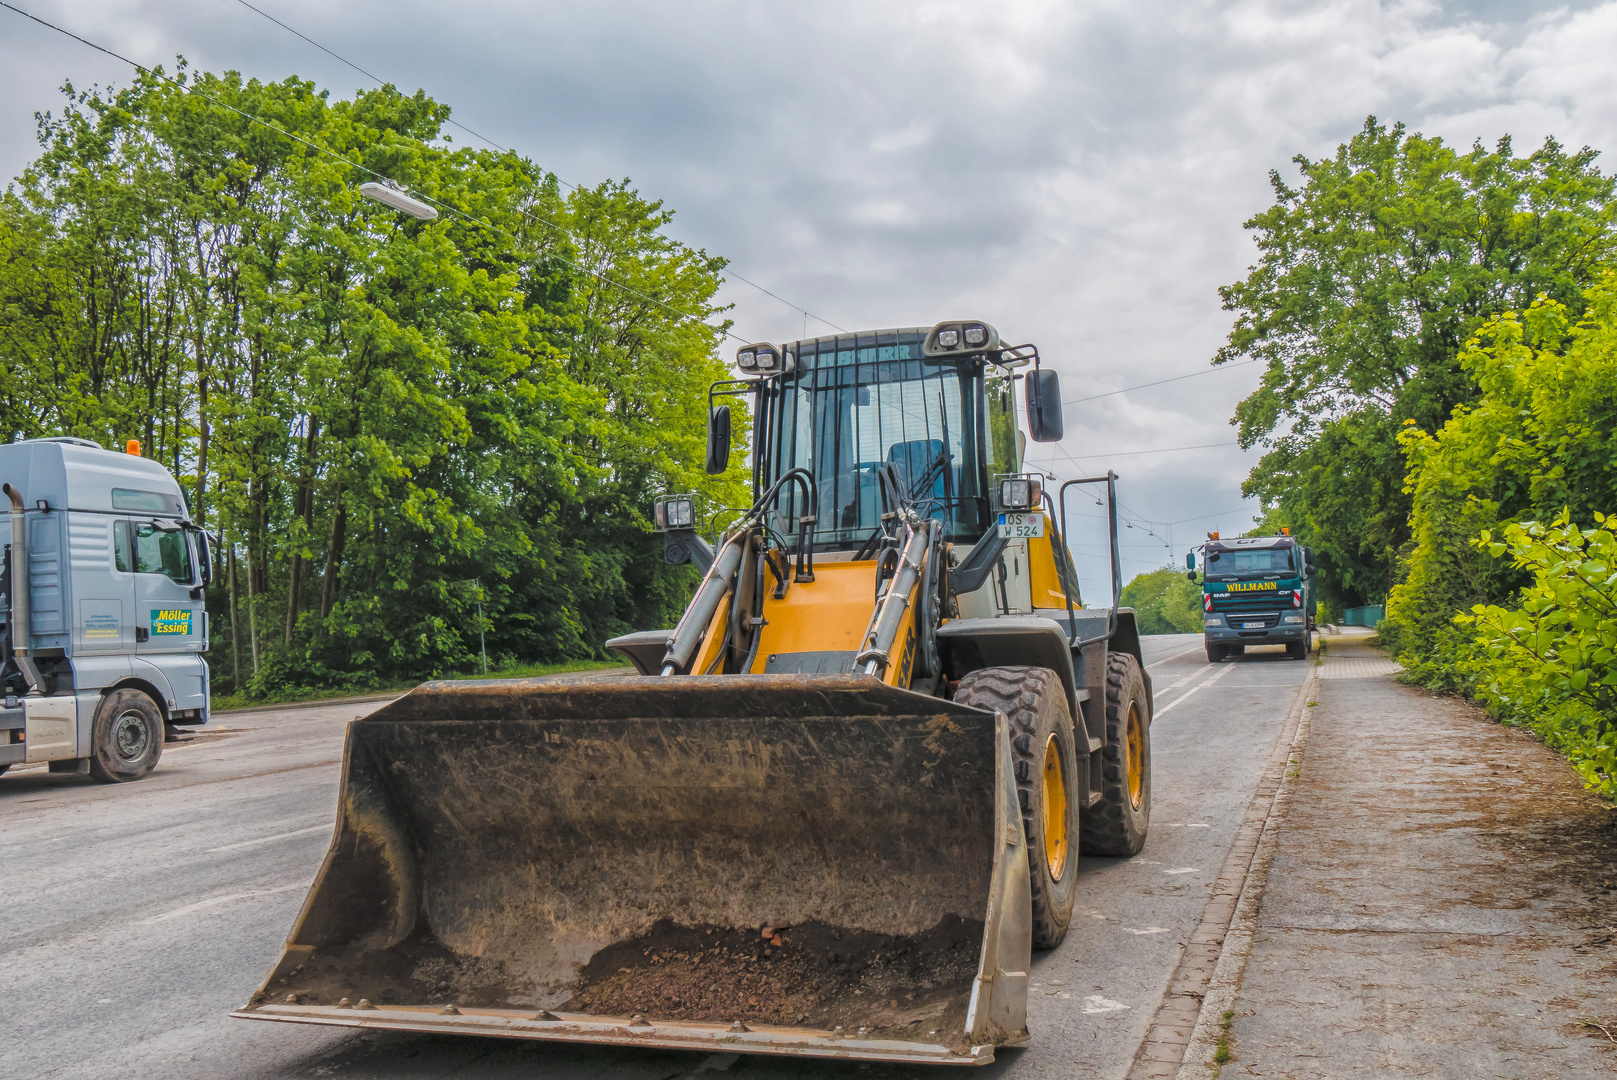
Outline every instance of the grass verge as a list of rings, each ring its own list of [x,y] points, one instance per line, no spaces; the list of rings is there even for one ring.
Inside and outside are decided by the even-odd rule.
[[[211,696],[211,711],[241,710],[271,705],[294,704],[314,704],[328,700],[406,692],[426,680],[415,680],[363,689],[347,688],[284,693],[261,699],[252,699],[241,693]],[[486,675],[480,671],[447,675],[442,678],[466,680],[524,678],[625,667],[621,661],[571,661],[555,664],[530,664],[489,671]]]

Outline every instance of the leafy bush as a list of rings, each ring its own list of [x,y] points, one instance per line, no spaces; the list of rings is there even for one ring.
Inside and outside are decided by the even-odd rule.
[[[1469,630],[1474,649],[1457,664],[1470,679],[1471,693],[1501,719],[1528,727],[1566,754],[1590,786],[1607,795],[1617,794],[1617,520],[1596,512],[1594,528],[1581,529],[1563,516],[1547,526],[1535,522],[1506,524],[1498,541],[1486,530],[1475,543],[1495,557],[1510,555],[1512,565],[1533,575],[1513,605],[1479,604],[1454,618],[1457,626]]]

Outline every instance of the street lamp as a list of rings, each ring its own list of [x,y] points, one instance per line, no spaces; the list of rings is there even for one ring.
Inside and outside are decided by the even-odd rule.
[[[423,220],[435,220],[439,213],[433,206],[407,195],[405,188],[390,179],[386,179],[382,182],[368,182],[360,185],[359,191],[362,195]]]

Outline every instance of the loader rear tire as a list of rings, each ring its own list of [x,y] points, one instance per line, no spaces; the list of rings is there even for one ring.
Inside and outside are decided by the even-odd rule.
[[[138,690],[124,689],[105,695],[94,715],[89,770],[91,775],[102,782],[124,782],[142,779],[154,769],[161,755],[164,739],[164,719],[156,703],[146,694]]]
[[[1102,802],[1082,813],[1080,827],[1081,849],[1084,854],[1111,856],[1132,856],[1143,850],[1149,826],[1151,792],[1150,703],[1137,659],[1123,652],[1109,655],[1105,692],[1105,741],[1102,749]]]
[[[1075,732],[1064,686],[1053,670],[1036,667],[1006,666],[978,669],[961,678],[953,701],[1007,716],[1016,782],[1029,858],[1032,905],[1033,946],[1052,949],[1062,941],[1069,926],[1076,895],[1079,814],[1078,779]]]

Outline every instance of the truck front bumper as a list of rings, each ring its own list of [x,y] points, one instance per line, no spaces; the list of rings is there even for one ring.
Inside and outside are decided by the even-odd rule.
[[[1286,644],[1306,641],[1307,633],[1306,623],[1282,624],[1273,627],[1257,629],[1243,629],[1238,625],[1204,626],[1204,636],[1207,643],[1256,645],[1269,644]]]

